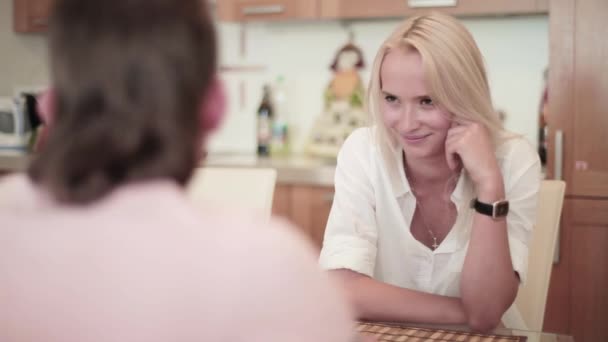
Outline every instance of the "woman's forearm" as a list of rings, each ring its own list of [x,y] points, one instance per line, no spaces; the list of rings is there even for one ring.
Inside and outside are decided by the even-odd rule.
[[[470,241],[461,276],[461,298],[469,320],[468,324],[474,329],[485,331],[493,329],[499,324],[503,314],[513,302],[517,293],[518,281],[513,268],[509,249],[506,219],[495,220],[490,217],[476,213],[474,218]],[[483,202],[490,203],[504,198],[504,189],[501,181],[497,186],[478,190],[478,199]]]
[[[363,320],[407,322],[437,324],[464,324],[468,321],[461,301],[457,298],[435,295],[398,287],[380,282],[366,276],[347,270],[336,270],[329,273],[342,284],[355,308],[358,318]]]

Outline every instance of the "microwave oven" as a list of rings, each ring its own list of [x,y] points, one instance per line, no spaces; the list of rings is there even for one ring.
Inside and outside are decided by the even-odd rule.
[[[36,129],[41,123],[36,108],[36,94],[22,93],[13,98],[9,97],[0,97],[0,153],[7,154],[25,154],[30,152],[36,136]]]

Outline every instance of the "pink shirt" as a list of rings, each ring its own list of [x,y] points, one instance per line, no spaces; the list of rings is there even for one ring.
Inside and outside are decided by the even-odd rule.
[[[218,341],[351,341],[353,336],[350,312],[341,297],[324,274],[318,270],[312,248],[284,222],[260,223],[235,212],[202,212],[191,207],[180,188],[171,182],[150,182],[123,187],[93,205],[82,208],[57,204],[22,175],[0,178],[0,341],[91,342],[136,341],[155,342]]]

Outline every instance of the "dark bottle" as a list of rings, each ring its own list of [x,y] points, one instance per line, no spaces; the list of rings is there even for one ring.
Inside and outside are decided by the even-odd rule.
[[[271,93],[270,86],[266,85],[263,90],[263,97],[257,113],[257,154],[260,156],[269,156],[272,136],[272,123],[274,115],[271,99]]]

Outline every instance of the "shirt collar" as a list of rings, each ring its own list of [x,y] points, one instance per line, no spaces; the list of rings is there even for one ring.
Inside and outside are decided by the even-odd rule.
[[[404,158],[403,153],[401,148],[393,148],[393,159],[394,163],[391,167],[392,171],[390,175],[394,192],[395,197],[398,198],[403,196],[411,192],[411,188],[409,182],[405,176],[404,167]]]

